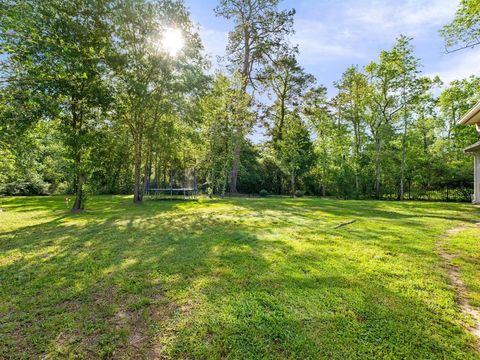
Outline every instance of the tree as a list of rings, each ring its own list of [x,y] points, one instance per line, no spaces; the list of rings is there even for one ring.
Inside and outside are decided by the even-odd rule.
[[[206,174],[209,195],[218,194],[224,195],[227,188],[228,177],[234,157],[235,145],[238,141],[237,136],[238,122],[244,122],[246,117],[251,119],[252,115],[248,110],[248,104],[250,100],[241,89],[241,81],[234,82],[235,78],[232,81],[222,74],[217,74],[214,80],[213,86],[210,92],[201,100],[200,105],[202,116],[202,121],[201,134],[203,142],[202,161]]]
[[[373,62],[366,66],[366,72],[370,83],[369,96],[369,110],[366,118],[374,141],[375,153],[375,158],[374,162],[375,172],[374,189],[376,198],[381,198],[381,184],[383,151],[383,143],[385,142],[393,121],[393,116],[398,108],[398,92],[399,70],[396,65],[397,59],[396,54],[391,51],[382,51],[380,55],[378,63]]]
[[[439,100],[439,106],[445,121],[445,129],[447,133],[447,137],[450,139],[457,124],[458,119],[477,103],[480,92],[480,77],[472,76],[467,79],[453,81],[440,95]]]
[[[0,46],[8,53],[3,71],[6,75],[6,82],[21,87],[27,85],[29,91],[36,95],[32,98],[23,98],[26,107],[33,108],[32,101],[46,97],[54,100],[56,106],[48,116],[61,118],[64,130],[65,142],[69,147],[73,164],[74,188],[76,196],[72,210],[76,211],[84,209],[84,199],[83,186],[88,176],[87,148],[97,124],[108,109],[111,101],[107,84],[104,80],[106,69],[105,57],[109,50],[111,27],[107,20],[110,16],[111,4],[109,0],[90,1],[82,0],[58,0],[33,2],[22,0],[14,0],[5,5],[7,15],[0,23]]]
[[[477,103],[480,95],[480,78],[472,76],[467,79],[453,81],[448,87],[443,90],[439,97],[438,104],[439,117],[442,122],[442,139],[437,142],[442,151],[438,151],[441,156],[441,161],[454,175],[450,176],[448,181],[452,182],[456,179],[471,179],[470,159],[464,156],[463,149],[478,140],[478,134],[475,128],[463,126],[457,124],[458,119]],[[466,173],[467,175],[461,175]]]
[[[359,68],[351,66],[347,69],[342,76],[341,80],[335,84],[338,91],[336,99],[337,108],[339,117],[350,123],[353,130],[353,145],[355,181],[355,195],[358,199],[360,192],[360,173],[361,169],[360,162],[361,155],[366,138],[365,134],[367,103],[368,105],[368,81],[366,76],[357,69]]]
[[[314,160],[313,153],[313,147],[308,129],[297,114],[290,114],[287,119],[284,137],[280,146],[280,160],[285,172],[290,173],[291,185],[291,196],[295,197],[297,178],[307,171],[312,165]]]
[[[235,27],[229,34],[229,43],[227,47],[227,54],[231,70],[240,74],[242,91],[246,93],[249,87],[254,87],[256,74],[262,67],[271,62],[270,56],[287,48],[286,37],[293,32],[293,22],[294,10],[278,11],[278,0],[221,0],[215,10],[216,14],[225,18],[234,20]],[[234,157],[230,179],[230,192],[237,193],[237,182],[242,140],[239,135],[235,146]],[[237,131],[238,135],[249,131],[244,129],[249,125],[248,121],[246,124],[239,124]]]
[[[298,63],[294,54],[289,55],[283,55],[273,61],[271,65],[266,68],[263,73],[259,76],[261,80],[265,85],[267,89],[271,89],[275,97],[274,102],[270,107],[273,118],[272,140],[274,144],[282,140],[285,121],[285,117],[297,106],[299,106],[303,96],[310,86],[314,83],[315,79],[312,74],[307,74],[304,70]]]
[[[329,166],[334,159],[334,155],[332,152],[333,143],[339,140],[335,138],[337,127],[334,120],[329,111],[329,103],[327,97],[327,89],[323,86],[318,86],[309,90],[303,97],[302,102],[301,112],[314,132],[315,136],[315,144],[318,155],[316,159],[320,168],[320,183],[322,196],[326,196],[327,186],[328,170]]]
[[[399,196],[400,200],[404,199],[405,170],[406,166],[407,139],[410,113],[411,113],[410,106],[422,92],[427,89],[424,88],[428,81],[422,81],[419,78],[420,69],[419,71],[420,64],[419,60],[413,54],[413,46],[410,44],[412,39],[402,35],[397,40],[397,42],[392,51],[397,58],[397,63],[400,80],[399,86],[400,96],[400,105],[402,109],[402,145],[401,168]]]
[[[152,2],[141,0],[119,0],[115,20],[115,45],[116,55],[112,62],[117,85],[119,116],[129,129],[133,140],[134,150],[134,203],[142,202],[143,190],[142,175],[143,153],[146,135],[154,132],[158,123],[174,104],[178,94],[195,91],[198,69],[201,64],[200,51],[201,45],[197,34],[193,32],[188,12],[182,2],[171,0],[160,0]],[[174,54],[168,52],[172,49],[165,48],[163,37],[174,34],[180,38],[172,40],[185,41],[185,47]],[[162,106],[164,99],[168,99],[168,106]],[[182,82],[189,82],[189,87],[185,86]]]
[[[447,47],[460,46],[455,51],[476,46],[476,45],[480,44],[480,0],[460,0],[460,2],[453,21],[449,24],[443,27],[443,28],[440,32],[444,39]]]
[[[298,64],[295,54],[282,55],[272,61],[272,64],[265,68],[259,77],[265,87],[273,92],[274,100],[271,106],[269,107],[268,112],[272,119],[272,125],[271,132],[273,151],[278,152],[282,142],[286,118],[302,101],[302,97],[315,80],[313,76],[306,73],[302,67]],[[281,171],[276,172],[277,193],[281,195],[282,187]]]

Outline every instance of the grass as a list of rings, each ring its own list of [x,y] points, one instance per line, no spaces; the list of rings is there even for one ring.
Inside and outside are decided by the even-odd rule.
[[[206,200],[195,202],[151,201],[139,206],[130,203],[130,197],[93,197],[88,205],[91,210],[81,214],[68,214],[61,197],[0,198],[0,275],[0,358],[117,358],[274,359],[279,358],[322,359],[478,359],[474,339],[462,326],[466,320],[457,306],[455,293],[434,245],[448,229],[463,224],[473,224],[480,214],[479,209],[467,204],[322,200],[305,198]],[[448,246],[462,255],[458,261],[475,305],[480,305],[480,251],[477,230],[472,229],[454,236]],[[356,218],[357,223],[335,230],[333,225]]]
[[[468,226],[465,230],[450,237],[446,247],[448,252],[455,255],[453,262],[460,270],[462,279],[469,293],[469,303],[473,306],[480,308],[480,227],[476,226]]]

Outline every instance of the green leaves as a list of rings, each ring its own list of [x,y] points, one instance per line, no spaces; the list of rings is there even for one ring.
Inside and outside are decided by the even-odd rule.
[[[296,176],[302,175],[305,172],[312,166],[314,158],[313,150],[313,146],[308,129],[301,119],[297,116],[292,114],[287,117],[286,122],[284,137],[280,145],[280,155],[281,163],[286,172],[289,173],[295,172]]]
[[[237,78],[232,79],[218,73],[214,79],[212,90],[201,99],[200,103],[202,124],[200,129],[202,142],[200,152],[202,168],[206,175],[207,189],[208,194],[224,194],[227,189],[227,182],[234,159],[235,151],[235,145],[243,140],[250,128],[247,124],[253,122],[253,113],[249,112],[250,97],[241,90],[241,80]]]
[[[480,40],[480,0],[460,0],[460,1],[454,20],[449,24],[444,26],[440,33],[444,39],[447,47],[459,47],[453,51],[464,48],[473,47],[479,44]]]

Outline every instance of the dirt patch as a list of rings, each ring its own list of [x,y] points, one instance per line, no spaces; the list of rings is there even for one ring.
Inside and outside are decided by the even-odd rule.
[[[454,228],[448,229],[445,235],[448,237],[448,236],[452,236],[457,234],[469,228],[469,226],[465,224],[458,226]]]
[[[456,257],[456,255],[446,251],[444,245],[444,241],[450,237],[470,228],[472,227],[465,224],[448,230],[441,238],[439,242],[437,242],[437,250],[441,257],[450,280],[456,291],[458,304],[463,314],[472,319],[474,324],[469,326],[465,326],[470,333],[476,338],[476,347],[479,352],[480,350],[480,311],[470,305],[468,301],[468,292],[461,278],[458,267],[453,264],[453,261]],[[480,222],[475,225],[480,228]]]
[[[177,335],[177,331],[175,327],[174,323],[181,322],[185,326],[189,326],[188,321],[196,305],[193,301],[188,301],[183,304],[179,304],[163,299],[154,307],[152,307],[151,316],[158,326],[155,338],[151,342],[151,346],[148,358],[161,360],[170,358],[165,352],[165,348],[164,343],[167,342],[174,341]]]
[[[123,315],[123,319],[117,319],[120,323],[128,329],[129,334],[127,342],[122,350],[117,352],[121,353],[128,352],[132,357],[136,357],[140,358],[145,355],[147,343],[149,339],[148,332],[148,325],[145,320],[138,311],[131,313],[124,313],[120,312],[119,317]],[[116,325],[119,326],[118,322]]]
[[[166,359],[165,350],[161,340],[160,339],[161,337],[174,338],[174,333],[173,328],[168,327],[167,325],[173,317],[175,312],[179,309],[177,307],[175,304],[168,302],[163,302],[165,303],[160,303],[152,309],[151,313],[152,317],[157,323],[160,328],[157,334],[154,339],[152,339],[149,357],[153,359]]]

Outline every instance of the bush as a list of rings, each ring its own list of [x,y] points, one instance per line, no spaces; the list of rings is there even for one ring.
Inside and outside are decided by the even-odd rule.
[[[70,189],[70,185],[66,182],[61,182],[50,186],[49,193],[56,195],[62,194],[68,194]]]
[[[48,189],[50,185],[42,180],[38,179],[32,179],[32,181],[26,182],[14,182],[0,185],[0,194],[10,196],[14,196],[21,195],[19,196],[38,195],[46,195],[49,193]]]
[[[267,190],[263,189],[259,192],[260,197],[268,197],[269,193]]]
[[[295,197],[303,197],[304,195],[304,191],[300,190],[296,190],[295,193]]]

